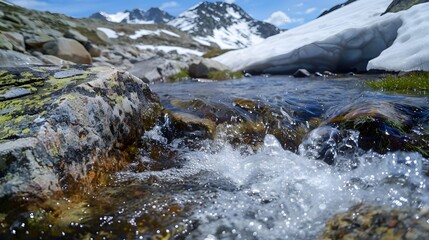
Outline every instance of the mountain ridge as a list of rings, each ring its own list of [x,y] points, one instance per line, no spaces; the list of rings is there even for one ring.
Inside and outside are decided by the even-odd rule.
[[[234,49],[246,47],[256,44],[271,36],[278,34],[282,31],[272,24],[254,19],[240,7],[235,4],[231,4],[223,2],[202,2],[197,5],[187,10],[176,17],[174,17],[168,13],[158,8],[152,8],[147,11],[136,9],[129,11],[120,12],[113,14],[108,14],[104,12],[93,13],[89,18],[96,18],[114,22],[120,22],[133,24],[158,23],[171,25],[194,36],[196,41],[203,45],[210,46],[214,43],[218,45],[223,49]]]

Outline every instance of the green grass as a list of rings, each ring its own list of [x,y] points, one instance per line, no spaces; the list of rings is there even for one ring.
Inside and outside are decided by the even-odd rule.
[[[217,80],[223,80],[236,79],[243,78],[244,76],[241,72],[237,72],[221,71],[216,71],[208,74],[208,79]]]
[[[175,81],[183,79],[187,79],[190,78],[188,69],[186,68],[182,69],[181,70],[181,71],[175,75],[169,77],[170,82],[171,81]]]
[[[420,95],[429,96],[429,72],[413,72],[402,76],[393,76],[384,78],[379,80],[375,80],[369,81],[366,84],[370,87],[377,90],[385,91],[403,94],[414,95]]]
[[[207,58],[213,58],[221,55],[231,50],[215,49],[213,50],[212,50],[204,54],[202,57]]]

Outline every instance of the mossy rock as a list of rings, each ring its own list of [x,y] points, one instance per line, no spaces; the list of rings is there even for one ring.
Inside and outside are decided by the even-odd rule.
[[[161,114],[159,100],[143,81],[127,73],[119,72],[110,68],[91,68],[85,65],[75,65],[67,68],[53,67],[36,67],[0,68],[0,97],[0,129],[0,197],[23,194],[35,195],[41,198],[60,190],[62,186],[67,185],[69,190],[73,185],[90,189],[93,185],[102,184],[107,177],[105,173],[122,170],[126,166],[127,159],[132,161],[125,149],[140,139],[142,132],[152,127]],[[12,88],[29,94],[7,95]]]

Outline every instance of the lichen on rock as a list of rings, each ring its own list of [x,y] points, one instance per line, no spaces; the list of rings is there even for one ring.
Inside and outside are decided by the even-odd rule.
[[[0,68],[0,93],[4,96],[13,89],[26,89],[26,95],[16,95],[16,98],[4,98],[0,100],[0,197],[13,195],[28,194],[40,196],[50,194],[74,183],[91,184],[95,171],[116,170],[117,162],[124,160],[121,151],[138,140],[145,128],[149,128],[159,116],[160,108],[158,99],[143,81],[127,73],[108,68],[91,68],[77,65],[70,68],[46,67]]]

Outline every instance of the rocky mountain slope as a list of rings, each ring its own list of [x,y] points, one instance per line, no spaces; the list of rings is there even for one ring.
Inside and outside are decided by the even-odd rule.
[[[207,42],[214,42],[224,49],[236,49],[250,46],[260,42],[264,39],[273,35],[280,33],[280,29],[271,24],[255,20],[241,8],[235,4],[230,4],[223,2],[204,2],[193,7],[181,14],[168,24],[176,27],[181,30],[191,34],[202,43]]]
[[[168,13],[158,8],[151,8],[147,11],[140,9],[127,10],[123,12],[118,12],[113,14],[109,14],[105,12],[98,12],[91,15],[90,18],[94,18],[114,22],[120,22],[134,24],[155,24],[153,23],[161,24],[165,24],[170,21],[174,19],[174,17]]]
[[[358,0],[304,25],[272,37],[257,45],[250,48],[229,52],[215,59],[236,70],[244,70],[257,73],[272,73],[277,74],[291,73],[300,68],[306,68],[311,71],[323,71],[327,70],[339,72],[377,70],[398,71],[429,70],[429,50],[426,46],[429,42],[429,22],[426,18],[429,14],[429,3],[417,4],[407,10],[392,13],[384,14],[392,2],[391,0]]]
[[[158,8],[152,8],[147,11],[138,9],[110,14],[103,12],[94,13],[91,18],[101,19],[113,22],[118,22],[134,24],[157,23],[165,24],[166,23],[192,35],[196,41],[205,46],[218,46],[223,49],[236,49],[250,46],[260,42],[264,39],[281,32],[281,30],[271,24],[254,19],[236,4],[230,4],[223,2],[202,2],[181,14],[176,18]]]

